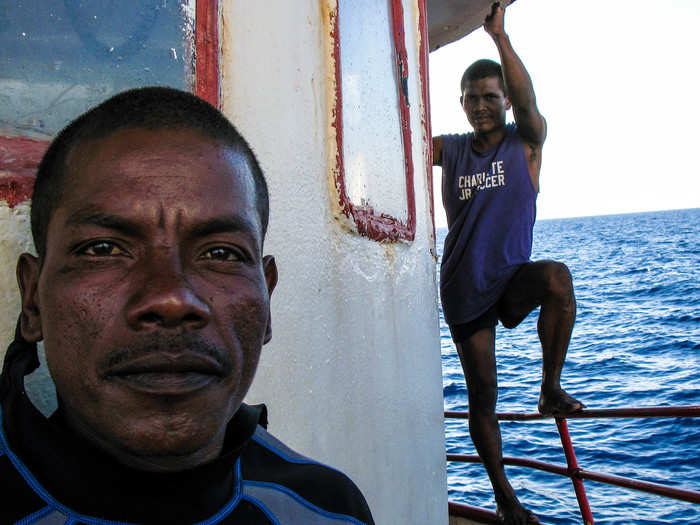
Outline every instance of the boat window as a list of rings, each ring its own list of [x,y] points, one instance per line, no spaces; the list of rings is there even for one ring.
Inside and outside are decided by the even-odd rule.
[[[112,95],[127,88],[151,85],[165,85],[187,90],[194,89],[194,10],[187,0],[18,0],[1,3],[0,8],[0,135],[22,136],[48,140],[73,118]]]
[[[332,123],[335,129],[337,146],[336,159],[336,186],[342,213],[353,220],[359,233],[378,240],[412,239],[415,231],[415,212],[408,87],[408,62],[405,48],[403,7],[400,0],[339,0],[337,10],[331,17],[333,25],[336,97]]]

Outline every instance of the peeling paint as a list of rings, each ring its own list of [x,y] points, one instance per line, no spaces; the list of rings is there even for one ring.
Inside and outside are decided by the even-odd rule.
[[[429,89],[429,51],[427,9],[427,0],[417,0],[417,7],[416,28],[420,72],[419,77],[420,95],[420,107],[423,153],[426,165],[426,199],[428,203],[431,227],[429,231],[430,239],[430,254],[437,263],[436,239],[434,211],[433,177],[432,172],[433,160]]]
[[[0,180],[0,198],[6,202],[10,208],[13,208],[19,204],[30,200],[33,189],[34,177],[7,177],[3,176]]]
[[[195,38],[196,60],[196,81],[195,94],[216,107],[220,107],[221,94],[220,85],[220,55],[219,36],[220,14],[218,0],[210,0],[206,2],[196,2],[196,25]]]
[[[330,187],[335,190],[331,196],[335,219],[345,229],[381,242],[413,241],[415,234],[415,195],[413,173],[413,153],[411,145],[411,130],[407,83],[408,73],[408,61],[406,55],[403,12],[403,6],[400,0],[391,0],[391,13],[394,45],[399,75],[399,86],[400,111],[402,122],[402,133],[404,152],[406,195],[408,215],[405,223],[386,213],[376,213],[372,205],[365,202],[359,205],[351,201],[346,191],[343,152],[342,94],[341,78],[338,9],[337,1],[332,0],[324,4],[324,24],[327,24],[327,49],[329,78],[328,91],[330,121],[329,132],[329,151],[330,167],[329,171]]]
[[[49,142],[41,140],[36,140],[24,137],[14,137],[0,136],[0,200],[4,200],[11,208],[30,199],[32,192],[36,170]]]
[[[30,231],[30,206],[28,202],[22,202],[13,207],[0,203],[0,288],[3,292],[0,296],[0,344],[0,357],[4,356],[5,350],[13,338],[14,328],[20,309],[20,301],[15,272],[17,260],[20,254],[24,252],[35,253]]]
[[[328,105],[329,121],[327,141],[328,159],[328,185],[330,192],[330,201],[333,217],[343,230],[350,232],[357,232],[357,228],[351,216],[346,210],[341,194],[342,190],[340,186],[341,152],[339,146],[342,139],[342,129],[338,113],[338,109],[342,103],[341,94],[337,86],[337,72],[339,68],[339,40],[337,20],[337,0],[322,1],[322,18],[325,38],[326,62],[326,90]]]

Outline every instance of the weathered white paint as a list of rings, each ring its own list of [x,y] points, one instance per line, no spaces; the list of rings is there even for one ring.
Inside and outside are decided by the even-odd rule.
[[[30,207],[28,201],[11,208],[4,202],[0,202],[0,289],[4,290],[0,297],[0,363],[2,363],[7,347],[14,338],[14,331],[20,309],[20,297],[16,277],[16,263],[19,256],[22,252],[36,253],[34,247],[30,230]],[[56,408],[56,402],[55,391],[46,364],[42,346],[40,344],[40,368],[25,379],[25,385],[29,396],[37,407],[43,412],[48,415]]]
[[[447,524],[442,391],[434,259],[432,253],[419,99],[417,6],[409,0],[404,5],[415,174],[417,230],[413,243],[381,244],[349,232],[334,219],[335,191],[332,182],[334,132],[331,128],[333,66],[330,51],[327,4],[315,0],[288,2],[224,2],[223,7],[223,108],[256,150],[270,183],[272,216],[265,252],[276,255],[281,277],[273,299],[273,341],[266,347],[248,402],[266,402],[270,410],[270,430],[302,452],[344,470],[362,487],[378,524]],[[384,127],[383,119],[367,117],[359,125]]]
[[[0,296],[0,356],[4,356],[5,350],[14,337],[14,330],[18,318],[20,303],[20,298],[16,278],[16,264],[19,254],[26,252],[34,252],[30,233],[29,204],[23,203],[13,208],[9,207],[6,202],[0,200],[0,288],[2,292]]]

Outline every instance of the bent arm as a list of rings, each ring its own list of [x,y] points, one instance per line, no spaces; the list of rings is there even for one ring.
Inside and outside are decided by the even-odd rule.
[[[534,146],[541,146],[544,142],[546,135],[546,124],[545,120],[538,110],[533,86],[529,75],[522,62],[514,50],[504,28],[504,10],[499,4],[495,3],[490,14],[486,19],[484,27],[495,43],[500,57],[507,94],[512,106],[515,120],[522,139]]]

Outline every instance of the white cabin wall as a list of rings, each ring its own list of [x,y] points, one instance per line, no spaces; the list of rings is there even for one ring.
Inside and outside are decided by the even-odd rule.
[[[29,202],[25,202],[12,207],[5,201],[0,200],[0,288],[3,292],[0,296],[0,357],[4,358],[5,350],[14,338],[14,332],[20,309],[20,296],[15,275],[16,263],[19,255],[24,252],[34,253],[30,230]]]
[[[266,402],[270,415],[270,430],[298,451],[345,471],[362,488],[378,524],[447,524],[447,500],[441,369],[436,285],[421,116],[417,7],[411,0],[404,2],[404,21],[409,61],[409,90],[416,203],[416,233],[414,242],[380,243],[350,232],[333,217],[331,144],[334,139],[330,118],[333,70],[328,51],[329,27],[325,0],[296,0],[292,2],[250,2],[242,0],[222,2],[222,82],[223,110],[250,142],[266,174],[271,192],[271,221],[264,253],[275,255],[281,276],[272,301],[273,341],[266,346],[248,402]]]

